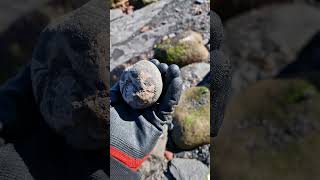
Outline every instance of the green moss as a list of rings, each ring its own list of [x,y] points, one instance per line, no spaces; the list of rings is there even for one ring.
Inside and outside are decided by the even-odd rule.
[[[179,65],[183,63],[183,62],[187,57],[188,45],[184,43],[175,43],[171,41],[173,40],[167,39],[161,43],[155,46],[155,58],[156,58],[163,62],[170,64],[177,64]]]
[[[200,87],[195,87],[190,89],[186,96],[188,101],[196,101],[196,102],[200,100],[200,99],[204,94],[209,93],[209,89],[207,87],[203,86],[198,86]]]
[[[187,46],[184,44],[180,43],[175,46],[171,47],[167,49],[167,59],[168,63],[175,63],[179,64],[185,59],[186,59]]]
[[[287,88],[285,93],[281,99],[282,104],[293,104],[297,103],[302,100],[303,100],[306,94],[306,93],[311,92],[315,92],[316,90],[315,88],[306,82],[304,81],[298,81],[300,82],[291,85]]]
[[[209,116],[210,112],[209,113],[210,109],[210,105],[209,104],[205,104],[207,105],[204,105],[196,109],[191,110],[191,109],[187,112],[189,112],[188,116],[187,114],[183,121],[188,125],[192,125],[196,120],[203,120],[208,119],[205,117]]]

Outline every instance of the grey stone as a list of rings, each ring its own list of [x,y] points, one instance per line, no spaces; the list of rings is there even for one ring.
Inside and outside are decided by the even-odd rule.
[[[283,68],[288,64],[293,62],[299,52],[315,33],[320,30],[320,13],[319,9],[303,4],[284,4],[280,5],[274,5],[252,11],[230,20],[226,24],[225,29],[226,37],[224,49],[225,53],[230,57],[234,70],[232,86],[234,93],[238,93],[249,85],[259,80],[273,78]]]
[[[110,21],[113,21],[119,18],[120,18],[125,15],[122,11],[121,9],[111,9],[110,12]]]
[[[208,13],[204,13],[196,16],[192,14],[194,2],[193,0],[160,0],[136,11],[130,16],[125,16],[116,20],[111,22],[111,26],[114,29],[110,31],[111,37],[112,48],[110,50],[110,69],[112,70],[119,65],[129,60],[134,57],[144,53],[152,51],[156,43],[164,36],[173,33],[180,33],[191,29],[202,34],[205,42],[207,42],[210,37],[210,16]],[[123,50],[124,54],[116,60],[112,55],[112,54],[116,48]],[[208,3],[205,3],[199,6],[204,9],[205,12],[209,12],[209,8]],[[149,26],[150,30],[145,32],[140,32],[139,29],[145,26]],[[176,9],[180,9],[182,11],[176,11]]]
[[[206,63],[194,63],[181,68],[181,75],[183,82],[183,90],[184,90],[190,87],[198,85],[203,79],[210,71],[210,64]]]
[[[185,180],[189,179],[200,180],[204,180],[206,179],[208,174],[209,174],[209,168],[199,161],[192,159],[188,159],[174,158],[171,162],[169,166],[169,169],[173,177],[177,180]]]
[[[143,109],[152,105],[157,101],[161,94],[163,85],[161,73],[155,65],[149,61],[145,60],[142,60],[124,70],[122,74],[119,82],[121,94],[124,99],[132,108],[137,109]]]

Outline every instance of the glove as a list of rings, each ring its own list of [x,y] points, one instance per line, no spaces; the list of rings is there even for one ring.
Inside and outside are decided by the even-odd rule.
[[[176,65],[171,65],[169,66],[163,63],[160,64],[158,60],[151,60],[158,68],[162,75],[164,85],[162,93],[158,101],[152,106],[142,110],[136,110],[131,108],[123,99],[120,92],[119,83],[117,83],[111,88],[110,93],[111,104],[110,111],[110,152],[111,160],[122,164],[131,170],[126,172],[136,171],[148,156],[154,147],[162,132],[164,124],[168,124],[172,129],[172,115],[175,105],[177,105],[179,101],[182,89],[182,81],[180,75],[180,68]],[[110,175],[111,179],[124,177],[115,170],[111,169]]]
[[[75,150],[66,145],[61,137],[52,132],[43,119],[36,105],[32,91],[30,75],[30,67],[28,64],[23,70],[0,87],[0,122],[2,125],[1,134],[8,143],[4,145],[0,145],[0,179],[4,180],[23,179],[27,180],[40,179],[70,179],[85,180],[89,179],[96,180],[105,180],[109,179],[107,175],[108,174],[109,156],[105,154],[105,151],[97,151],[91,152]]]
[[[210,74],[211,84],[211,108],[210,112],[211,114],[211,137],[216,137],[222,124],[224,116],[225,107],[230,93],[231,85],[231,76],[232,78],[230,61],[226,58],[221,49],[222,44],[224,35],[223,32],[223,26],[220,18],[214,11],[210,11],[210,58],[211,70]]]
[[[36,101],[47,124],[58,134],[64,137],[68,144],[78,149],[94,150],[97,149],[108,149],[109,139],[108,135],[109,123],[109,63],[107,59],[109,46],[108,19],[106,11],[108,3],[104,0],[92,0],[80,8],[56,20],[45,28],[41,34],[37,45],[34,51],[31,67],[31,74],[33,90]]]
[[[14,77],[5,82],[0,88],[0,130],[1,136],[10,141],[25,137],[29,133],[33,132],[33,128],[37,123],[41,116],[37,108],[34,98],[31,85],[30,72],[30,65],[25,66],[21,72]]]

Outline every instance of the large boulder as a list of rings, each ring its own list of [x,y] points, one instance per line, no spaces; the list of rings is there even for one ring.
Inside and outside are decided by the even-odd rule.
[[[176,64],[180,66],[184,66],[190,64],[198,62],[205,62],[209,60],[209,53],[207,49],[204,45],[203,39],[201,34],[193,31],[186,31],[175,37],[166,39],[160,43],[156,45],[155,52],[155,57],[161,61],[170,64]]]
[[[225,53],[229,56],[234,69],[232,87],[235,93],[237,93],[244,89],[249,85],[261,79],[268,79],[273,77],[278,74],[281,69],[295,60],[298,53],[315,34],[320,28],[320,13],[319,9],[303,4],[284,4],[280,5],[274,5],[255,10],[229,20],[226,24],[225,29],[226,36],[224,49]]]
[[[208,88],[204,87],[191,87],[182,93],[180,101],[175,110],[173,123],[175,127],[173,128],[172,133],[172,138],[177,147],[181,149],[192,149],[202,145],[210,143],[210,92]]]
[[[112,11],[111,14],[112,19],[110,22],[110,42],[112,46],[110,49],[110,69],[112,70],[119,65],[122,64],[136,56],[140,55],[147,52],[153,51],[154,45],[158,43],[161,38],[172,33],[179,34],[191,29],[203,35],[204,43],[208,42],[210,38],[210,24],[209,3],[207,2],[200,5],[195,4],[193,0],[176,1],[170,0],[161,0],[134,11],[132,15],[120,15],[119,11]],[[203,12],[200,14],[194,13],[195,9],[199,9]],[[117,15],[113,14],[117,12]]]
[[[264,80],[250,87],[243,93],[233,98],[227,108],[225,121],[220,133],[214,143],[215,147],[214,163],[215,171],[214,176],[222,180],[241,179],[280,180],[290,180],[307,179],[314,180],[319,179],[320,175],[318,168],[320,164],[317,158],[320,150],[319,132],[320,132],[319,108],[320,104],[320,95],[317,89],[305,80]]]

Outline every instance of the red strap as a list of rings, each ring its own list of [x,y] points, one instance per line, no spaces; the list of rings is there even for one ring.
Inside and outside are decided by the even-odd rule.
[[[110,146],[110,156],[111,156],[123,163],[128,167],[133,170],[136,171],[141,165],[148,157],[149,155],[141,159],[136,158],[132,157],[118,149],[112,146]]]

